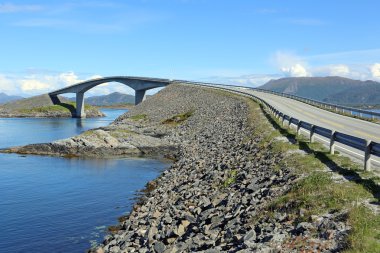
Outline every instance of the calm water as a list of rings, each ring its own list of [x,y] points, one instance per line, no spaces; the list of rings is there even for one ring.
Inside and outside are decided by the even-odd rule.
[[[106,227],[117,222],[117,218],[131,209],[137,191],[142,188],[150,180],[158,176],[159,172],[170,165],[161,161],[149,159],[70,159],[41,156],[23,156],[12,154],[0,154],[0,252],[84,252],[93,244],[102,240]],[[105,110],[108,118],[79,120],[73,119],[0,119],[0,147],[5,147],[30,143],[51,141],[57,139],[69,137],[91,128],[107,125],[116,117],[125,111],[118,110]]]

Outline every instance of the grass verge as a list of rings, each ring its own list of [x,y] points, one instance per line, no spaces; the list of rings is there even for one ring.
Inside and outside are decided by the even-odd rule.
[[[173,125],[178,125],[182,123],[188,119],[188,118],[192,116],[194,112],[192,111],[188,111],[188,112],[181,114],[176,115],[170,118],[163,121],[162,124]]]
[[[280,163],[274,166],[273,171],[283,166],[291,167],[300,179],[291,188],[286,194],[274,200],[266,209],[264,215],[271,215],[276,209],[290,214],[295,222],[300,222],[310,220],[312,215],[321,215],[334,211],[347,211],[347,223],[352,227],[348,239],[348,245],[345,252],[380,252],[380,215],[376,214],[363,204],[365,200],[379,203],[380,195],[379,178],[373,174],[360,170],[360,166],[354,163],[348,158],[336,154],[332,155],[319,143],[310,143],[302,136],[297,137],[295,131],[281,127],[281,123],[273,117],[260,105],[264,115],[257,114],[258,105],[251,100],[246,99],[250,109],[250,120],[255,122],[253,135],[260,136],[259,146],[263,149],[269,149],[275,155],[284,157]],[[334,173],[340,174],[345,180],[338,181],[331,178]],[[291,152],[302,149],[303,153]],[[283,142],[285,137],[290,142]],[[302,209],[302,215],[299,214]]]

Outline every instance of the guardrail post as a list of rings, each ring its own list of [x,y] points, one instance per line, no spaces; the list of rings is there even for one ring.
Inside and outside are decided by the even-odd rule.
[[[284,127],[285,115],[282,115],[282,127]]]
[[[288,127],[290,130],[291,126],[292,116],[291,118],[290,116],[288,123]]]
[[[330,141],[330,154],[334,154],[335,152],[335,135],[336,133],[333,129],[331,134]]]
[[[298,137],[300,134],[301,125],[302,121],[299,121],[297,125],[297,129],[296,134]]]
[[[313,143],[314,141],[315,126],[313,125],[311,125],[310,132],[310,143]]]
[[[364,170],[369,171],[371,170],[371,152],[372,144],[371,146],[372,141],[370,140],[366,140],[365,154],[364,159]]]

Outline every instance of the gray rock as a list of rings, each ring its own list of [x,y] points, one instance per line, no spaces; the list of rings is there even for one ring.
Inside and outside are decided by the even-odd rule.
[[[243,238],[244,244],[248,247],[253,247],[255,246],[256,234],[255,230],[253,229],[249,231]]]
[[[162,253],[164,252],[166,248],[164,244],[161,242],[156,242],[154,245],[154,249],[156,253]]]

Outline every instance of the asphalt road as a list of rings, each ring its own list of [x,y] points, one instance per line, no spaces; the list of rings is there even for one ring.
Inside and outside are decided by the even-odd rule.
[[[380,143],[380,125],[366,121],[341,115],[318,108],[292,99],[270,94],[242,88],[232,88],[237,90],[252,94],[262,99],[283,113],[303,121],[322,127],[334,130],[343,133]],[[339,143],[336,143],[336,150],[349,156],[358,161],[362,161],[365,157],[363,152]],[[372,156],[371,160],[373,169],[380,170],[380,158]],[[316,138],[321,142],[328,146],[329,140],[321,136],[316,135]],[[309,131],[304,130],[305,135],[307,135]]]

